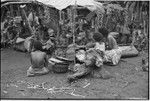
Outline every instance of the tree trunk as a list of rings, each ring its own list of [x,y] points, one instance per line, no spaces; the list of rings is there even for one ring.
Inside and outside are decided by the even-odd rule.
[[[11,17],[14,17],[14,15],[13,12],[14,14],[13,9],[13,5],[10,5],[10,13]]]
[[[20,16],[20,8],[18,4],[17,7],[17,16]]]

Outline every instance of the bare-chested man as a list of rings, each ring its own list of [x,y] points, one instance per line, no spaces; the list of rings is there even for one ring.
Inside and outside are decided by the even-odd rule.
[[[35,41],[33,44],[34,50],[35,51],[31,52],[31,66],[27,71],[27,76],[32,76],[45,74],[49,72],[48,68],[47,70],[48,64],[48,57],[45,52],[42,52],[42,45],[39,41]]]
[[[100,28],[99,31],[105,38],[106,40],[107,45],[108,43],[108,48],[106,49],[112,50],[113,49],[117,49],[118,47],[116,40],[112,34],[113,33],[109,33],[109,31],[105,28]]]

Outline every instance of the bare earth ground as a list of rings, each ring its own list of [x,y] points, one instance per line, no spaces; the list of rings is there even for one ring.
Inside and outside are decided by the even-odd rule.
[[[27,53],[17,52],[10,49],[4,49],[1,53],[1,98],[29,98],[56,99],[54,98],[61,99],[70,99],[74,98],[79,99],[112,99],[133,99],[137,98],[142,99],[148,99],[148,72],[143,72],[141,69],[141,61],[142,57],[148,57],[148,54],[144,53],[141,54],[137,57],[122,59],[118,65],[116,66],[105,66],[106,70],[110,72],[113,76],[114,77],[109,79],[93,78],[89,76],[81,79],[74,83],[70,85],[67,81],[66,77],[69,73],[61,74],[56,74],[52,72],[48,73],[47,75],[32,77],[28,77],[26,76],[26,72],[28,68],[30,65],[29,55]],[[44,88],[42,88],[42,84],[44,84]],[[53,89],[55,88],[60,88],[58,89]],[[34,85],[39,85],[39,87],[37,86]]]

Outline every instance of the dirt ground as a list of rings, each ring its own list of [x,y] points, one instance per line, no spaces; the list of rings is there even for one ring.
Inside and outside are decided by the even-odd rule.
[[[69,73],[61,74],[56,74],[51,71],[51,72],[46,75],[39,76],[33,77],[28,77],[26,76],[26,72],[30,65],[29,55],[26,53],[19,52],[9,49],[5,49],[1,51],[1,98],[29,98],[56,99],[73,99],[71,98],[80,99],[148,99],[148,72],[143,72],[141,69],[141,59],[144,57],[148,57],[148,53],[140,53],[138,57],[129,58],[121,59],[120,63],[116,66],[105,66],[106,70],[111,73],[113,77],[109,79],[104,79],[88,76],[77,81],[77,82],[70,84],[68,83],[66,78],[68,74]],[[39,85],[37,86],[34,85]]]

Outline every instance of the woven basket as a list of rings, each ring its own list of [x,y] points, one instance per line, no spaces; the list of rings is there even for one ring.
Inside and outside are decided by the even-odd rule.
[[[52,70],[56,73],[66,73],[68,71],[68,67],[69,65],[68,64],[56,63],[57,64],[53,65]]]
[[[55,58],[50,58],[49,60],[49,64],[50,62],[53,66],[52,65],[52,70],[56,73],[66,73],[68,71],[69,63],[67,62],[65,62]]]

